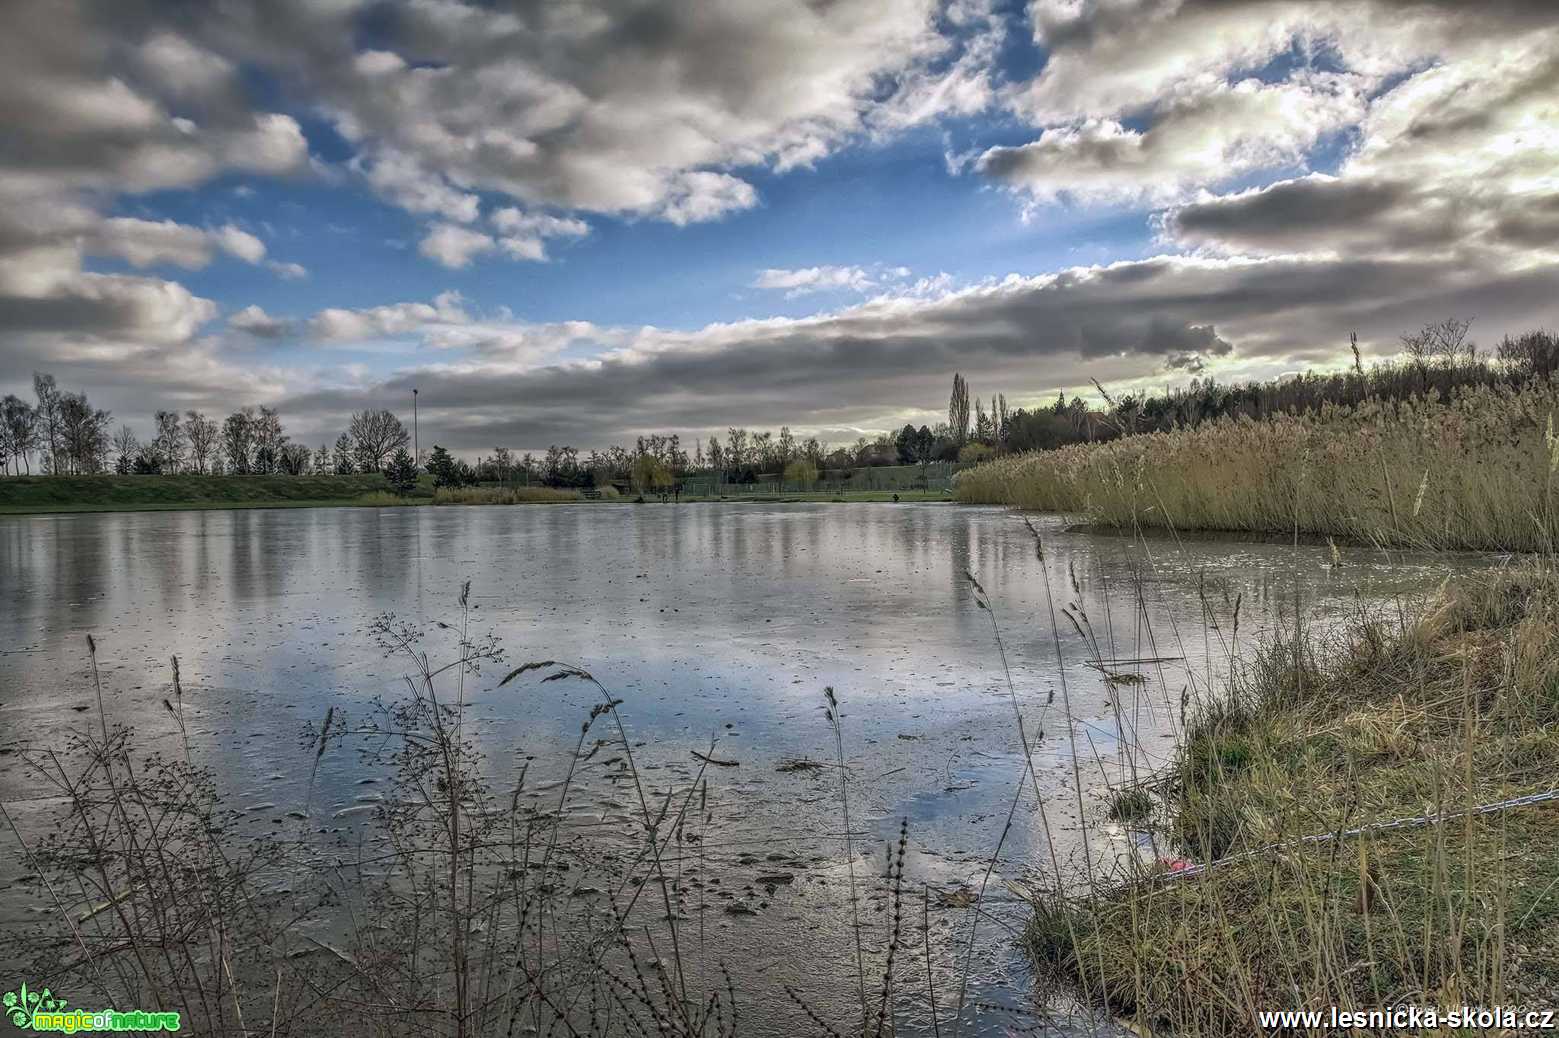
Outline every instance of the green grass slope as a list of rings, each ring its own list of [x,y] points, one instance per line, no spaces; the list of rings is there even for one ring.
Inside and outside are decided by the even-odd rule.
[[[0,513],[285,506],[348,502],[364,494],[388,490],[388,485],[381,474],[362,475],[269,476],[211,476],[189,475],[140,476],[97,475],[89,476],[30,476],[0,478]]]

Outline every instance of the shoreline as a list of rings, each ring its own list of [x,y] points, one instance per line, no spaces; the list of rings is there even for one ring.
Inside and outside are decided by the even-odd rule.
[[[511,507],[518,505],[636,505],[651,506],[685,504],[814,504],[895,503],[893,491],[869,491],[849,494],[846,498],[827,493],[712,497],[684,497],[677,501],[648,499],[640,503],[630,498],[590,500],[584,498],[548,501],[438,501],[428,495],[393,501],[352,498],[153,501],[106,503],[78,502],[25,505],[0,504],[0,518],[117,513],[315,508]],[[898,491],[899,503],[958,505],[957,500],[939,492]]]
[[[1150,1033],[1233,1035],[1260,1030],[1263,1011],[1391,1006],[1545,1004],[1559,988],[1556,949],[1559,799],[1551,799],[1559,760],[1559,576],[1543,560],[1454,579],[1418,612],[1402,616],[1360,614],[1332,638],[1293,632],[1242,653],[1242,665],[1226,687],[1195,689],[1177,750],[1161,770],[1111,794],[1108,819],[1147,838],[1153,851],[1142,861],[1089,874],[1086,894],[1038,897],[1024,942],[1038,970]]]

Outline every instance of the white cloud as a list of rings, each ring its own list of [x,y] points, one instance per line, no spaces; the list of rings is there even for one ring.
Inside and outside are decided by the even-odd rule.
[[[300,280],[308,277],[308,271],[306,267],[296,262],[270,261],[265,266],[284,280]]]
[[[126,217],[103,219],[91,232],[85,243],[87,250],[95,254],[121,258],[136,267],[170,264],[188,269],[199,269],[208,265],[212,257],[212,240],[209,233],[199,228],[182,225],[170,220],[152,221]]]
[[[1048,51],[1044,68],[1029,81],[1005,90],[1010,109],[1044,131],[1026,146],[988,149],[977,167],[1045,203],[1061,200],[1165,205],[1254,172],[1304,167],[1308,154],[1326,137],[1346,130],[1359,135],[1361,155],[1385,137],[1378,115],[1385,106],[1368,98],[1390,86],[1388,97],[1412,92],[1415,82],[1443,74],[1496,83],[1529,67],[1513,57],[1513,47],[1541,62],[1529,40],[1552,32],[1552,6],[1525,0],[1468,5],[1442,0],[1418,2],[1311,0],[1030,0],[1035,40]],[[1436,149],[1448,162],[1459,163],[1449,149]]]
[[[751,284],[755,288],[784,291],[788,298],[824,291],[846,290],[864,293],[876,285],[876,279],[863,268],[856,266],[824,266],[794,269],[769,268],[761,271]]]
[[[546,259],[545,239],[557,237],[576,238],[589,234],[589,226],[583,220],[540,213],[528,213],[512,206],[493,211],[491,221],[500,232],[497,245],[514,259],[541,261]]]
[[[996,10],[991,0],[961,0],[948,5],[943,15],[955,31],[944,46],[957,55],[943,64],[919,63],[899,76],[892,94],[866,114],[866,121],[878,135],[896,132],[946,117],[968,117],[987,110],[997,101],[999,52],[1007,37],[1005,14]]]
[[[1343,258],[1438,256],[1455,249],[1469,268],[1517,270],[1553,261],[1559,251],[1559,138],[1548,131],[1559,79],[1559,28],[1505,42],[1495,52],[1472,47],[1454,60],[1419,71],[1373,101],[1361,122],[1359,143],[1332,176],[1302,176],[1228,195],[1207,195],[1167,212],[1162,223],[1169,241],[1231,253],[1276,254],[1303,251]]]
[[[519,320],[503,308],[492,314],[469,313],[459,292],[447,291],[435,297],[431,303],[405,302],[358,310],[328,309],[320,312],[308,323],[311,337],[339,346],[381,346],[388,342],[408,343],[458,355],[438,365],[439,370],[468,370],[478,361],[492,371],[516,372],[529,369],[576,345],[622,348],[631,344],[631,337],[580,320],[541,325]]]
[[[495,240],[488,234],[451,224],[436,224],[419,244],[419,253],[448,268],[457,269],[467,266],[473,258],[493,251],[496,246]]]
[[[160,86],[172,97],[198,99],[225,92],[231,86],[235,68],[230,60],[199,46],[174,31],[156,30],[138,48],[139,70]]]
[[[479,216],[480,200],[477,195],[454,188],[440,173],[426,169],[415,160],[392,150],[379,150],[371,160],[358,156],[352,160],[352,166],[362,172],[370,186],[386,200],[413,213],[437,215],[445,219],[465,223],[473,222]]]
[[[979,159],[977,168],[1046,202],[1065,200],[1111,203],[1166,203],[1182,198],[1201,187],[1230,181],[1250,171],[1299,164],[1324,135],[1355,124],[1364,116],[1363,82],[1351,77],[1301,75],[1280,84],[1268,84],[1252,79],[1235,84],[1208,85],[1166,103],[1153,117],[1152,125],[1140,132],[1110,118],[1094,118],[1046,130],[1038,140],[1022,146],[990,148]]]
[[[226,320],[229,327],[258,338],[271,339],[286,337],[295,331],[294,322],[289,319],[271,316],[258,305],[250,305],[238,311]]]
[[[471,321],[464,309],[463,300],[458,292],[447,291],[435,297],[432,303],[409,302],[356,310],[331,307],[321,311],[310,321],[310,334],[321,341],[337,343],[371,341],[413,332],[432,326],[448,327],[467,324]]]
[[[399,155],[418,169],[436,171],[457,191],[502,193],[528,205],[661,218],[681,223],[712,219],[756,203],[752,186],[721,170],[754,163],[784,168],[813,161],[865,129],[865,119],[883,89],[943,52],[931,0],[882,5],[871,0],[842,0],[822,6],[800,0],[776,0],[760,5],[658,5],[647,9],[553,8],[524,17],[502,10],[449,2],[409,6],[377,53],[340,52],[324,75],[317,67],[303,70],[342,134],[378,155]],[[407,201],[458,223],[461,216],[412,192]]]
[[[494,235],[478,230],[447,223],[435,224],[419,244],[419,253],[448,268],[459,269],[469,265],[474,259],[499,251],[515,260],[542,261],[547,259],[545,240],[552,238],[577,238],[588,234],[589,226],[582,220],[542,213],[525,212],[514,207],[496,209],[489,218],[498,233]]]
[[[266,256],[266,246],[259,238],[230,223],[211,233],[218,246],[230,254],[249,263],[259,264]]]
[[[259,238],[231,224],[210,230],[184,225],[170,220],[154,221],[131,217],[96,218],[86,217],[87,226],[78,228],[80,246],[86,253],[123,259],[138,268],[162,265],[171,265],[193,270],[203,268],[211,263],[215,251],[220,250],[251,264],[258,264],[266,258],[266,246]]]
[[[757,204],[757,192],[749,183],[728,174],[700,171],[682,173],[664,187],[662,198],[651,210],[658,217],[679,226],[719,219],[729,213],[749,208]]]

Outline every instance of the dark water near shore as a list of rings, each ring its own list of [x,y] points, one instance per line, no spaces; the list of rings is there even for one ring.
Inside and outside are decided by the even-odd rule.
[[[837,769],[777,771],[790,758],[830,761],[834,753],[821,690],[832,685],[841,700],[852,814],[873,948],[883,945],[882,848],[909,819],[909,880],[943,891],[930,910],[933,970],[951,986],[971,920],[958,892],[980,886],[1023,770],[1010,699],[988,612],[975,608],[967,571],[990,593],[1047,803],[1021,802],[986,895],[968,1001],[1010,1008],[983,1010],[978,1034],[1034,1025],[1027,970],[1010,937],[1026,915],[1021,893],[1075,872],[1085,858],[1078,801],[1092,831],[1086,856],[1097,863],[1133,853],[1129,836],[1103,820],[1104,791],[1170,755],[1182,688],[1215,680],[1232,644],[1248,648],[1275,624],[1335,619],[1360,602],[1382,606],[1423,593],[1452,571],[1487,561],[1344,549],[1336,566],[1330,548],[1200,540],[1139,542],[1066,530],[1061,518],[1040,517],[1046,562],[1020,519],[1002,510],[931,505],[703,505],[207,511],[0,518],[0,792],[25,832],[50,810],[12,751],[20,742],[49,743],[94,716],[85,635],[96,637],[110,719],[137,724],[146,743],[171,740],[168,657],[181,660],[192,755],[216,771],[223,792],[264,827],[301,805],[311,755],[297,734],[328,707],[360,716],[374,695],[395,696],[406,667],[377,650],[366,629],[384,611],[431,628],[426,647],[435,660],[453,653],[453,636],[435,623],[457,623],[460,584],[471,580],[471,631],[500,636],[513,664],[538,657],[580,663],[619,696],[641,766],[654,791],[686,787],[703,751],[737,766],[709,769],[711,819],[700,857],[709,947],[744,983],[754,1033],[788,1034],[794,1010],[779,988],[789,982],[834,1020],[850,1018],[854,968]],[[469,720],[498,785],[529,762],[532,795],[544,798],[594,700],[588,687],[566,682],[495,687],[504,668],[491,668],[471,685]],[[314,796],[314,812],[340,828],[361,825],[383,779],[346,753],[326,755]],[[582,839],[612,840],[632,811],[620,789],[585,767],[569,815]],[[0,894],[0,936],[35,921],[36,905]],[[0,887],[9,890],[25,868],[4,835]],[[906,1034],[929,1024],[913,993],[900,1003]],[[1098,654],[1115,661],[1107,669],[1144,680],[1111,684],[1085,662]],[[794,879],[771,889],[756,880],[780,870]]]

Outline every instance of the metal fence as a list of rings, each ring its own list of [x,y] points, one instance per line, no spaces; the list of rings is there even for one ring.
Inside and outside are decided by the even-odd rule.
[[[684,480],[681,485],[681,495],[700,497],[752,497],[814,494],[846,497],[853,493],[880,493],[922,491],[951,493],[951,478],[944,475],[909,484],[898,482],[885,485],[875,485],[867,480],[855,479],[846,481],[820,480],[810,483],[790,481],[760,481],[749,483],[722,483],[712,480],[694,479]]]
[[[845,475],[831,471],[812,483],[762,478],[753,482],[729,482],[712,475],[691,476],[681,482],[681,491],[683,495],[710,497],[774,496],[792,494],[825,494],[841,496],[862,492],[882,493],[912,491],[951,492],[953,475],[963,466],[946,463],[938,463],[927,466],[892,466],[844,470]]]

